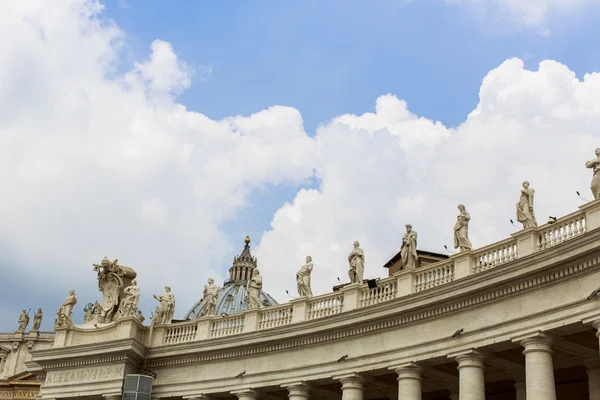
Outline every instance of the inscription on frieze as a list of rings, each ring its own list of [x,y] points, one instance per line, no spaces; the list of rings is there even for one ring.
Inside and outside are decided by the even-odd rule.
[[[0,391],[0,399],[36,399],[39,394],[39,390],[35,390],[27,389],[25,390],[17,389],[13,391]]]
[[[77,370],[67,371],[53,371],[49,372],[46,378],[45,385],[58,385],[66,383],[76,383],[108,380],[116,378],[123,378],[124,374],[124,366],[108,366],[104,367],[81,368]]]

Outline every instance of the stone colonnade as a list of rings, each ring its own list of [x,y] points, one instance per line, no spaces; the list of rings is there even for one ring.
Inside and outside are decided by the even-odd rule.
[[[552,357],[552,339],[540,332],[529,336],[512,340],[522,346],[525,357],[525,382],[515,382],[516,400],[556,400],[556,390],[554,378],[554,369]],[[447,355],[456,361],[459,374],[458,387],[452,389],[449,399],[454,400],[485,400],[485,383],[484,374],[486,362],[485,354],[475,349]],[[399,400],[422,400],[422,389],[423,369],[416,361],[388,368],[397,374]],[[365,381],[359,372],[333,377],[342,384],[342,400],[363,400]],[[589,386],[589,400],[600,400],[600,359],[586,363]],[[281,386],[288,390],[289,400],[310,400],[310,385],[303,382]],[[247,389],[233,392],[239,400],[258,400],[261,396],[255,389]],[[184,398],[187,400],[210,400],[211,396],[205,395]],[[105,400],[116,400],[107,396]]]

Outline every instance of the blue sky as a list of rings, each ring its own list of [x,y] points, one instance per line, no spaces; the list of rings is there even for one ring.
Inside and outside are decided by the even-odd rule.
[[[590,172],[582,167],[600,141],[600,86],[595,75],[583,82],[584,74],[600,70],[598,0],[539,0],[534,3],[510,0],[232,1],[97,0],[105,9],[95,14],[96,0],[0,3],[0,123],[0,177],[7,188],[0,211],[0,263],[11,287],[0,296],[0,330],[11,330],[22,308],[45,306],[45,329],[51,329],[53,313],[72,287],[80,296],[74,319],[80,320],[84,304],[100,299],[91,265],[108,256],[136,269],[141,290],[141,306],[146,315],[154,306],[152,295],[170,283],[178,299],[176,316],[182,316],[196,302],[209,275],[221,283],[248,230],[265,280],[265,290],[282,302],[293,289],[295,272],[308,254],[314,258],[313,293],[323,294],[347,272],[347,255],[357,238],[367,254],[366,276],[385,276],[381,266],[398,250],[405,223],[411,223],[419,235],[419,248],[443,252],[443,244],[451,244],[457,203],[465,204],[471,215],[470,236],[475,248],[508,237],[521,182],[527,178],[536,190],[537,215],[567,215],[581,203],[574,190],[589,194]],[[27,280],[29,297],[19,290]],[[189,87],[187,65],[193,68]],[[481,100],[481,109],[467,119]]]

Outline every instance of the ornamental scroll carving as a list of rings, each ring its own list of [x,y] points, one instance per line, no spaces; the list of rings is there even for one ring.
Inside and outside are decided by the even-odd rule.
[[[99,264],[93,264],[94,271],[98,273],[98,286],[103,298],[101,302],[95,302],[93,310],[86,310],[86,316],[84,322],[110,323],[116,321],[121,318],[135,316],[137,312],[137,300],[135,303],[128,301],[126,305],[124,304],[130,297],[132,291],[137,292],[136,301],[139,296],[139,292],[135,283],[136,272],[131,268],[124,266],[118,264],[118,260],[110,261],[106,256]]]

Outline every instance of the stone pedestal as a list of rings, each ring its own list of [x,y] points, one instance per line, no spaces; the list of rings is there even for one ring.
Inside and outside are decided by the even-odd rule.
[[[364,380],[359,374],[355,374],[344,376],[339,378],[339,380],[342,385],[342,400],[363,400]]]
[[[523,354],[525,355],[526,371],[526,400],[556,400],[556,395],[552,355],[551,340],[541,333],[528,338],[522,339],[520,342],[524,349]]]
[[[472,350],[455,356],[457,363],[458,361],[459,379],[459,400],[485,400],[484,359],[483,355],[475,350]]]
[[[398,382],[398,400],[422,400],[422,370],[416,363],[411,363],[406,365],[395,368],[394,369],[398,376],[397,380]]]

